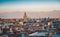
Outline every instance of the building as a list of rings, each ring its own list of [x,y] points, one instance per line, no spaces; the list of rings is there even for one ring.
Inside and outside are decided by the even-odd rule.
[[[28,18],[25,11],[23,19],[25,23],[26,22],[28,21]]]

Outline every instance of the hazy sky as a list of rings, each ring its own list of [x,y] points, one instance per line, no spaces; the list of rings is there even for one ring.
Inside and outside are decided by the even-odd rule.
[[[39,11],[52,10],[60,10],[60,0],[0,0],[0,12],[4,12],[15,11]]]
[[[0,13],[11,12],[19,11],[26,12],[24,11],[29,12],[36,12],[45,11],[56,10],[60,10],[60,0],[0,0]],[[56,14],[55,13],[56,17],[60,15]],[[1,13],[0,16],[2,17]],[[32,13],[31,15],[33,15]],[[3,16],[5,16],[4,14]],[[45,14],[44,13],[44,15],[45,15]],[[37,14],[37,16],[38,16],[38,15]],[[50,15],[49,14],[49,16],[50,16]],[[46,15],[46,17],[47,17],[47,16]]]

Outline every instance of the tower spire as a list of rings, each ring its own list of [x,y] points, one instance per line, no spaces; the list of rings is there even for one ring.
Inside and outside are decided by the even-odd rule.
[[[24,22],[27,22],[28,21],[28,17],[27,16],[25,11],[24,15],[23,19],[24,17]]]
[[[25,11],[24,16],[27,16]]]

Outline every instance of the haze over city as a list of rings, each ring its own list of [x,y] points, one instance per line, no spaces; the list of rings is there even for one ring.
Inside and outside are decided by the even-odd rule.
[[[55,17],[60,18],[60,0],[0,0],[0,18],[22,18],[24,14],[24,12],[26,12],[28,17],[31,18],[39,18],[43,17],[44,19],[46,17],[57,18]]]

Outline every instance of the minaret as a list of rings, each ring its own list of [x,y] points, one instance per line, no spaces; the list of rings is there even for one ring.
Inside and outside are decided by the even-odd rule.
[[[26,22],[28,21],[28,18],[25,11],[24,16],[23,18],[25,23]]]

